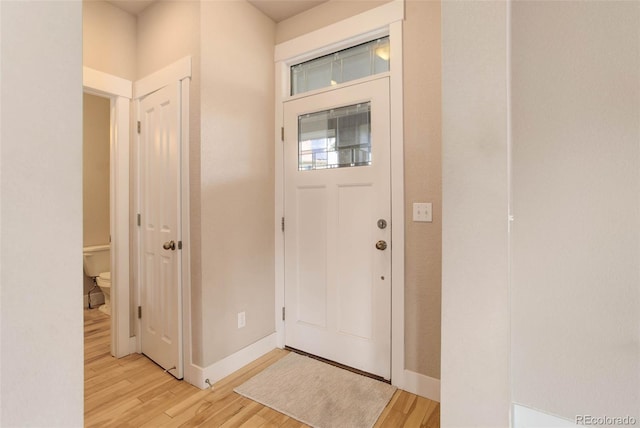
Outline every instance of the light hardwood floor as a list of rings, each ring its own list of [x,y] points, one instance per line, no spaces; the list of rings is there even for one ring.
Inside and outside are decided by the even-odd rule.
[[[85,311],[85,427],[193,427],[197,426],[226,427],[307,427],[304,424],[232,392],[234,388],[286,355],[287,351],[276,349],[215,384],[214,389],[201,390],[185,382],[176,380],[144,356],[135,354],[118,360],[110,356],[109,317],[95,309]],[[374,427],[420,427],[439,428],[440,404],[398,389]]]

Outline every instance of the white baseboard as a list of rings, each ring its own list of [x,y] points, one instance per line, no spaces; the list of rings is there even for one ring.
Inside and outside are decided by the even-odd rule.
[[[104,297],[102,292],[100,291],[95,291],[91,293],[91,298],[92,308],[96,308],[103,304],[104,304]],[[89,295],[85,294],[83,295],[83,299],[84,309],[88,308],[88,296]]]
[[[440,402],[440,380],[418,373],[405,369],[403,383],[401,388],[408,392],[421,396],[434,401]]]
[[[568,420],[552,415],[543,412],[535,409],[513,403],[513,428],[573,428],[578,426],[578,425]]]
[[[193,379],[188,379],[189,382],[202,389],[208,387],[204,380],[208,379],[212,384],[229,375],[267,353],[276,348],[277,337],[274,333],[269,335],[225,358],[209,366],[203,368],[192,364],[190,371],[193,375]]]

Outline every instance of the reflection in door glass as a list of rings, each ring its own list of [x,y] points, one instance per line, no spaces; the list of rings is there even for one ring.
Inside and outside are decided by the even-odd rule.
[[[298,138],[299,170],[310,170],[371,165],[371,127],[370,123],[371,109],[371,103],[369,102],[298,116]]]

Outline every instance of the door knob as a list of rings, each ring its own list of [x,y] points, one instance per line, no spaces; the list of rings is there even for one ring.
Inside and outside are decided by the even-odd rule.
[[[175,243],[172,239],[171,241],[165,242],[163,245],[163,249],[168,250],[175,250],[176,246],[175,247]]]
[[[387,245],[386,241],[382,240],[380,240],[376,243],[375,247],[379,250],[385,250],[387,247]]]

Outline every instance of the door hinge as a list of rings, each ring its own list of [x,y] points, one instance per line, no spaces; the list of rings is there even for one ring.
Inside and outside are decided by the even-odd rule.
[[[284,233],[285,229],[285,219],[283,216],[281,219],[281,229]]]
[[[141,226],[141,215],[139,212],[137,215],[137,226]]]
[[[281,141],[284,141],[284,127],[281,127]]]
[[[282,307],[282,320],[285,321],[285,307]]]
[[[139,306],[137,307],[138,311],[138,319],[141,319],[142,317],[142,311],[141,306]]]
[[[137,121],[137,133],[140,134],[141,132],[141,121]]]
[[[182,248],[182,241],[178,241],[177,246],[177,247],[180,251]]]

